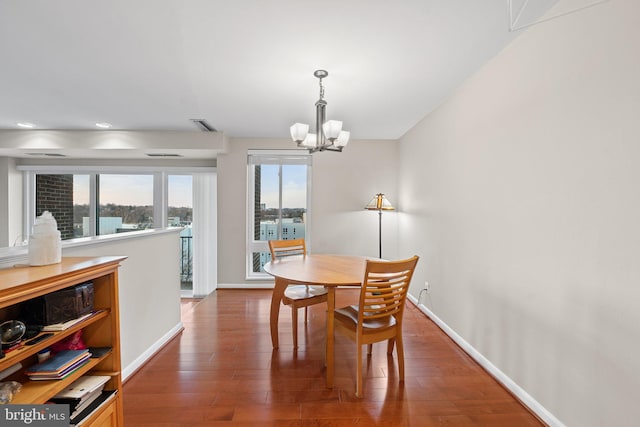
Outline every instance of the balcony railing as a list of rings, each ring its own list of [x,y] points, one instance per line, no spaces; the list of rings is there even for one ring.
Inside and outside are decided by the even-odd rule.
[[[180,271],[181,289],[186,290],[193,290],[193,259],[192,236],[180,236],[181,250]]]

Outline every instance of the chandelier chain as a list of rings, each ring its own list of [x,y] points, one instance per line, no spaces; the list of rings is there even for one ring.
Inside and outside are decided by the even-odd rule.
[[[322,78],[319,78],[320,96],[320,100],[324,100],[324,87],[322,83]]]

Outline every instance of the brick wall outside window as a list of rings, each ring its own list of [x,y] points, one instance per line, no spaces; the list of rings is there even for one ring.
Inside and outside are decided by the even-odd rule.
[[[53,215],[57,222],[58,229],[61,233],[61,239],[70,239],[74,237],[73,222],[73,175],[44,175],[38,174],[36,177],[36,215],[39,216],[45,211],[49,211]]]

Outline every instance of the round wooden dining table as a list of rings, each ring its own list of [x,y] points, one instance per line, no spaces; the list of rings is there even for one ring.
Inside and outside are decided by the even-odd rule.
[[[270,313],[270,324],[272,344],[274,349],[278,349],[278,321],[281,301],[286,287],[292,284],[303,284],[324,286],[327,290],[326,351],[326,381],[328,389],[333,387],[334,365],[334,329],[335,289],[340,286],[360,287],[363,281],[367,257],[339,255],[307,254],[308,255],[291,256],[271,261],[264,265],[264,271],[275,277],[275,285],[273,290]]]

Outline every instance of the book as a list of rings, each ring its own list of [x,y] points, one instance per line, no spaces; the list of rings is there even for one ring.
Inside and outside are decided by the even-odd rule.
[[[70,408],[70,417],[72,418],[78,415],[102,394],[105,384],[112,378],[109,376],[97,376],[85,375],[76,380],[67,387],[55,395],[50,401],[60,404],[68,404]]]
[[[108,376],[99,376],[85,375],[72,383],[66,388],[55,395],[53,400],[58,399],[81,399],[92,392],[103,387],[106,382],[112,378]]]
[[[46,325],[42,328],[42,331],[46,331],[51,332],[61,331],[65,330],[78,323],[94,315],[100,311],[101,310],[94,311],[84,315],[75,319],[72,319],[66,322]]]
[[[34,374],[28,375],[31,380],[56,380],[65,378],[74,372],[89,361],[89,354],[76,362],[72,365],[59,372],[53,373],[44,373]]]
[[[71,411],[70,418],[73,418],[77,416],[88,407],[97,399],[101,396],[103,389],[99,388],[87,396],[84,401],[80,402],[72,407],[72,409],[70,405]]]
[[[55,373],[61,371],[89,353],[89,349],[85,349],[81,350],[64,350],[58,353],[41,363],[33,365],[27,369],[26,374],[39,373]]]
[[[59,404],[65,404],[69,405],[70,409],[71,417],[75,416],[90,404],[94,400],[101,394],[103,388],[101,387],[94,391],[87,394],[81,398],[53,398],[49,401]]]
[[[38,364],[33,365],[24,372],[31,379],[38,379],[42,380],[49,379],[60,379],[65,377],[69,374],[88,361],[90,354],[87,348],[83,350],[65,350],[60,352],[43,362]]]
[[[93,401],[83,410],[79,414],[74,417],[70,417],[70,425],[72,427],[81,425],[84,420],[101,407],[109,401],[112,396],[114,396],[117,390],[110,390],[108,391],[102,391],[100,395]]]
[[[89,350],[92,358],[99,358],[111,352],[112,351],[112,347],[89,347]]]

